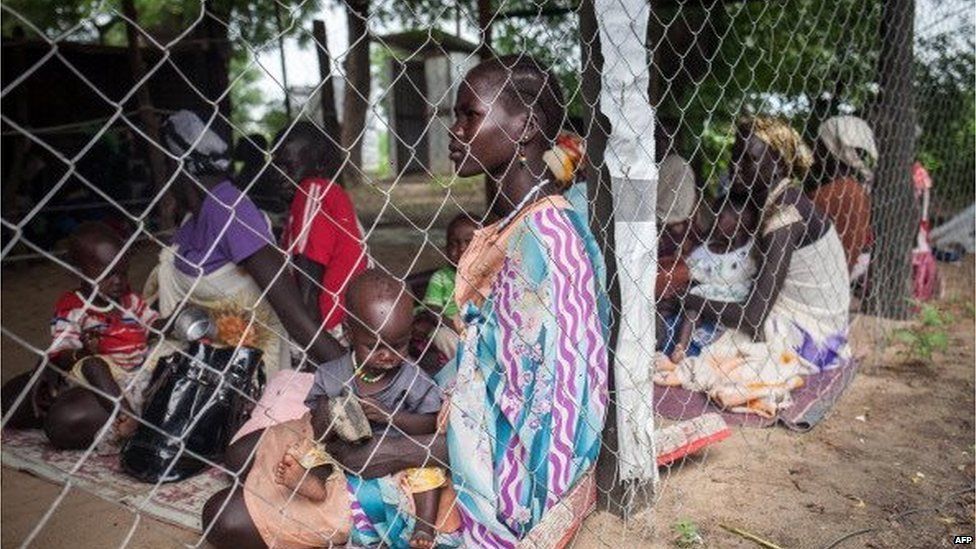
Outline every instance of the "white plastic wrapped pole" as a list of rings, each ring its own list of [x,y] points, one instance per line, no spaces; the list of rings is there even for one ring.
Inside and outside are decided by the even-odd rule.
[[[598,24],[603,62],[599,108],[612,125],[603,157],[611,178],[614,209],[615,255],[620,292],[619,330],[614,365],[617,416],[619,479],[657,482],[653,433],[652,385],[651,370],[655,345],[654,320],[654,296],[657,244],[655,210],[658,177],[654,154],[654,114],[647,95],[649,77],[648,56],[645,42],[650,7],[647,0],[595,0],[595,13]]]

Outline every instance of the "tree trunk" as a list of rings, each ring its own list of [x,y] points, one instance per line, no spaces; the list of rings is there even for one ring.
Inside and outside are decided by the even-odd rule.
[[[492,22],[495,15],[492,10],[491,0],[477,0],[479,30],[481,31],[481,41],[477,53],[481,59],[486,59],[492,55]]]
[[[145,144],[145,151],[149,161],[150,175],[155,195],[161,192],[166,181],[166,165],[163,153],[155,144],[161,144],[159,119],[155,115],[147,81],[140,85],[135,97],[137,102],[139,119],[148,140]],[[128,56],[133,83],[137,83],[144,77],[146,70],[139,43],[138,14],[133,0],[122,0],[122,10],[127,19],[126,27]],[[172,228],[176,225],[175,199],[167,192],[160,200],[158,205],[160,228],[164,230]]]
[[[584,125],[582,131],[587,143],[587,193],[590,206],[590,225],[605,259],[608,285],[613,314],[620,309],[620,289],[617,283],[616,266],[614,257],[613,206],[609,175],[604,162],[604,154],[610,129],[608,120],[600,113],[599,104],[603,59],[600,47],[598,24],[595,16],[593,0],[582,0],[579,9],[579,17],[582,76],[581,91],[583,97]],[[597,465],[596,478],[600,507],[619,516],[626,510],[625,497],[625,485],[620,481],[617,459],[618,442],[614,382],[614,351],[619,330],[615,317],[611,325],[611,335],[607,343],[609,356],[608,380],[610,397],[602,439],[602,448]]]
[[[203,51],[205,71],[204,92],[208,100],[216,102],[221,117],[216,118],[211,128],[227,142],[230,147],[234,144],[230,123],[232,112],[230,92],[229,69],[230,53],[228,29],[221,21],[227,21],[231,18],[228,10],[220,11],[215,7],[222,6],[228,3],[206,0],[205,5],[206,14],[200,26],[204,45]]]
[[[350,0],[346,3],[349,50],[344,64],[346,79],[344,92],[342,126],[342,145],[349,155],[349,159],[342,173],[342,179],[347,187],[360,183],[362,179],[362,147],[371,86],[370,71],[370,42],[367,25],[369,6],[368,0]]]
[[[276,1],[274,5],[275,13],[276,29],[278,33],[279,58],[282,74],[282,85],[284,89],[284,104],[287,118],[291,121],[292,115],[292,107],[288,79],[286,61],[284,49],[285,38],[281,14],[280,4]]]
[[[319,72],[322,83],[320,94],[321,99],[322,117],[323,126],[329,137],[337,142],[341,135],[332,76],[331,56],[329,50],[325,22],[316,19],[313,23],[313,37],[317,46]]]
[[[871,293],[869,297],[869,309],[875,314],[883,317],[901,319],[907,318],[911,311],[911,252],[919,221],[919,210],[914,200],[910,173],[915,156],[915,124],[913,74],[913,33],[915,0],[888,0],[882,3],[881,50],[879,61],[879,81],[881,92],[875,123],[875,130],[879,147],[879,159],[872,197],[872,222],[875,239],[870,275]]]

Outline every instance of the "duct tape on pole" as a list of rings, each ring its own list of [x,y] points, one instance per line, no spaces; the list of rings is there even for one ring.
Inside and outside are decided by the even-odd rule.
[[[654,457],[652,393],[653,387],[651,372],[655,344],[653,291],[656,272],[656,222],[654,214],[657,188],[657,169],[654,159],[654,140],[645,136],[654,136],[654,113],[649,103],[647,93],[649,77],[645,40],[650,5],[644,0],[596,0],[595,7],[604,59],[599,107],[612,125],[605,153],[614,200],[615,238],[614,250],[621,293],[620,327],[613,368],[616,382],[620,479],[657,482],[657,470]]]

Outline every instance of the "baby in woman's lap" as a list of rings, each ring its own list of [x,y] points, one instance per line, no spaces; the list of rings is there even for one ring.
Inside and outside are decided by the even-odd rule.
[[[348,288],[346,299],[348,314],[345,329],[352,347],[352,353],[317,367],[313,386],[305,402],[311,411],[312,430],[317,443],[306,442],[289,450],[277,465],[274,476],[277,482],[312,500],[324,500],[327,496],[327,479],[341,471],[324,450],[322,442],[335,434],[328,402],[348,386],[359,397],[376,436],[432,435],[437,429],[437,417],[443,402],[442,392],[430,376],[413,363],[406,360],[412,332],[412,314],[411,299],[402,283],[377,270],[369,270],[353,279]],[[444,471],[436,466],[406,470],[405,483],[415,500],[417,520],[411,547],[432,548],[441,487],[447,482]]]
[[[754,253],[754,237],[760,217],[756,208],[733,197],[727,197],[717,204],[718,209],[714,223],[704,243],[693,250],[686,259],[691,279],[691,286],[687,293],[699,296],[711,302],[745,303],[751,294],[757,269]],[[697,327],[692,314],[685,313],[681,323],[676,345],[668,358],[671,363],[680,363],[685,357],[693,338],[700,347],[716,338],[720,330],[716,328],[710,334],[696,333]]]

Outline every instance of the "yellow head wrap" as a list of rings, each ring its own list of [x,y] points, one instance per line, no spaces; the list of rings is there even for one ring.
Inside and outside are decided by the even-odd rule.
[[[740,121],[740,127],[749,128],[754,135],[777,152],[787,165],[791,177],[795,179],[802,179],[813,163],[813,154],[798,132],[783,119],[771,117],[758,116]]]

